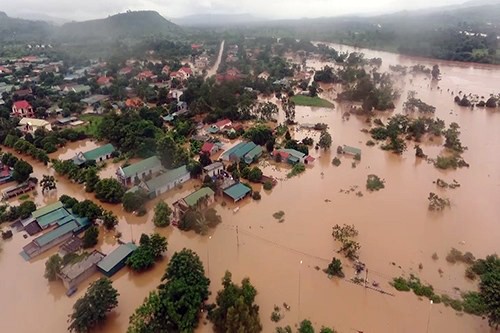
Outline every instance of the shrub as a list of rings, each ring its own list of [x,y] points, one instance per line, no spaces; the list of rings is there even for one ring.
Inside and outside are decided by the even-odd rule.
[[[341,161],[338,157],[334,157],[332,161],[332,164],[337,167],[340,166],[341,162]]]
[[[265,181],[263,185],[264,190],[269,191],[270,189],[271,191],[273,187],[273,183],[270,181]]]
[[[252,198],[255,200],[261,200],[261,196],[260,192],[256,191],[255,190],[252,194]]]
[[[366,185],[367,190],[372,191],[377,191],[384,188],[385,187],[384,183],[385,181],[380,179],[379,177],[373,174],[369,175],[368,174]]]

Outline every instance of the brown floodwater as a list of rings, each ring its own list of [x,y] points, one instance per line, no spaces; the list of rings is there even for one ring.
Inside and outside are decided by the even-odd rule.
[[[482,318],[458,313],[440,304],[433,304],[410,293],[399,293],[387,284],[393,277],[413,272],[440,293],[458,297],[458,290],[472,290],[478,287],[464,278],[465,265],[447,263],[445,257],[451,247],[472,252],[477,258],[499,251],[500,215],[500,110],[462,108],[455,105],[448,88],[456,93],[460,90],[486,96],[497,92],[500,73],[499,67],[433,61],[368,50],[362,50],[370,57],[382,57],[384,69],[390,64],[439,64],[442,72],[441,89],[431,88],[429,80],[420,75],[408,75],[400,80],[401,98],[394,112],[379,113],[383,120],[400,111],[408,90],[416,90],[422,100],[437,107],[436,117],[461,124],[462,142],[469,148],[463,155],[471,168],[452,171],[440,171],[430,164],[415,159],[412,143],[401,157],[364,144],[370,137],[360,130],[368,128],[364,119],[353,116],[344,121],[341,116],[350,106],[337,104],[335,109],[297,107],[296,120],[300,123],[326,122],[333,137],[333,151],[310,151],[317,160],[300,176],[286,180],[287,166],[261,162],[265,174],[281,178],[272,192],[263,191],[260,203],[249,199],[237,204],[220,205],[220,197],[216,207],[224,222],[210,233],[211,238],[183,232],[174,228],[156,229],[152,222],[153,208],[158,199],[171,203],[191,192],[198,184],[193,180],[149,203],[147,216],[138,217],[125,213],[120,206],[102,205],[118,214],[120,223],[117,228],[125,241],[138,240],[141,233],[157,231],[168,237],[169,247],[166,258],[146,273],[136,274],[125,268],[111,279],[120,294],[118,307],[97,332],[108,333],[126,332],[129,317],[147,294],[157,286],[169,259],[174,252],[188,246],[199,254],[212,281],[211,290],[215,295],[225,270],[230,270],[236,282],[248,276],[259,292],[257,299],[265,332],[273,332],[276,325],[270,319],[273,306],[287,303],[291,306],[278,325],[293,325],[300,319],[309,318],[318,326],[333,326],[340,332],[362,331],[367,332],[493,332]],[[0,332],[65,332],[72,305],[85,292],[86,284],[99,277],[98,273],[80,286],[76,295],[68,299],[61,282],[48,282],[43,278],[44,262],[54,251],[45,254],[27,263],[18,254],[28,241],[19,232],[12,239],[1,243],[0,264],[2,268]],[[325,268],[338,248],[331,235],[332,225],[345,223],[354,224],[359,231],[360,257],[369,269],[368,280],[379,282],[382,289],[395,296],[382,294],[342,280],[331,280],[315,267]],[[33,200],[40,206],[55,201],[60,194],[93,199],[93,195],[85,193],[83,187],[58,176],[58,190],[43,197],[40,190]],[[343,157],[340,167],[333,167],[331,163],[337,145],[344,144],[362,148],[362,161],[352,169],[352,158]],[[431,191],[451,199],[451,208],[439,213],[428,212],[427,197]],[[369,194],[365,189],[366,176],[373,173],[386,180],[386,189]],[[102,231],[98,248],[107,253],[116,245],[115,233]],[[442,142],[425,140],[421,146],[431,158],[442,152]],[[457,180],[462,186],[454,190],[439,190],[433,183],[438,177],[448,181]],[[43,165],[25,157],[34,167],[36,177],[54,172]],[[319,134],[296,129],[292,134],[298,139],[311,135],[317,140]],[[279,224],[271,215],[278,210],[285,211],[284,222]],[[109,161],[103,173],[110,177],[117,166]],[[353,277],[353,270],[344,259],[346,278]],[[212,332],[211,327],[201,322],[198,332]],[[81,149],[77,144],[70,144],[65,152]],[[356,186],[356,190],[347,194],[343,191]],[[435,261],[431,257],[435,251],[440,258]],[[362,198],[355,195],[357,190],[364,192]],[[241,207],[237,213],[232,212],[236,206]],[[325,64],[311,63],[319,68]]]

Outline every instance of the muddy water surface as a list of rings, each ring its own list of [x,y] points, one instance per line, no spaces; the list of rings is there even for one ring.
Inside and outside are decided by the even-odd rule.
[[[441,293],[458,296],[456,289],[471,290],[477,287],[464,278],[464,265],[449,265],[444,258],[452,246],[480,257],[499,251],[500,181],[499,155],[500,141],[500,111],[461,108],[454,105],[449,89],[456,93],[460,90],[487,96],[498,88],[500,68],[440,62],[442,79],[432,90],[428,78],[409,75],[400,80],[403,98],[398,102],[396,112],[400,111],[408,90],[416,90],[422,100],[437,107],[436,117],[461,124],[462,142],[469,148],[463,155],[472,167],[453,171],[440,171],[423,161],[416,161],[411,143],[401,157],[364,144],[370,137],[360,130],[368,127],[363,119],[352,116],[345,122],[341,116],[350,106],[336,104],[336,109],[314,109],[298,106],[296,118],[299,123],[325,122],[329,125],[335,146],[345,144],[362,148],[362,161],[353,169],[351,157],[341,157],[342,163],[337,169],[330,164],[336,152],[310,151],[317,161],[303,175],[286,180],[287,166],[262,163],[265,172],[283,179],[272,192],[262,191],[261,202],[244,201],[236,205],[216,206],[224,221],[207,238],[170,228],[158,230],[152,225],[153,207],[157,200],[164,200],[170,204],[191,192],[198,183],[192,181],[148,204],[148,214],[141,218],[126,213],[118,206],[102,205],[118,214],[120,221],[118,228],[125,241],[137,240],[142,232],[158,231],[168,237],[169,249],[165,259],[148,272],[136,275],[125,268],[112,279],[120,294],[119,305],[99,332],[113,333],[126,332],[129,316],[158,283],[171,255],[186,246],[198,252],[212,281],[211,288],[215,294],[225,270],[230,269],[236,282],[249,275],[259,292],[257,299],[265,332],[273,332],[276,325],[269,320],[273,306],[288,303],[291,307],[279,325],[292,324],[307,317],[318,325],[334,326],[339,332],[350,332],[354,329],[369,332],[491,332],[486,322],[477,317],[461,314],[438,304],[432,305],[410,293],[398,293],[387,284],[394,276],[414,272]],[[43,277],[45,260],[54,252],[49,252],[31,262],[26,262],[17,254],[29,240],[16,233],[13,239],[2,243],[0,265],[2,269],[0,326],[2,332],[64,332],[67,326],[66,317],[76,299],[85,293],[84,284],[73,298],[66,298],[61,282],[48,283]],[[369,270],[368,281],[378,281],[382,288],[395,296],[381,294],[343,280],[330,280],[315,267],[325,268],[339,246],[332,241],[331,228],[336,223],[354,224],[359,231],[360,253]],[[57,193],[34,196],[39,206],[56,200],[63,192],[82,199],[94,197],[79,186],[59,177]],[[431,65],[436,62],[363,49],[369,57],[382,57],[384,69],[390,64],[410,65],[420,63]],[[427,211],[427,195],[432,191],[451,199],[452,207],[439,214]],[[385,179],[387,188],[375,193],[365,191],[366,176],[373,173]],[[98,248],[107,253],[116,246],[113,232],[102,232]],[[438,190],[433,182],[438,178],[449,181],[456,179],[462,186],[454,190]],[[426,154],[433,158],[442,151],[442,145],[427,140],[422,146]],[[54,172],[26,157],[34,165],[36,177]],[[317,140],[318,134],[297,130],[292,133],[297,139],[312,135]],[[278,223],[271,215],[280,209],[285,212],[284,223]],[[102,174],[111,175],[116,166],[109,162]],[[201,323],[198,332],[211,332],[210,326]],[[347,278],[354,275],[348,263],[344,261]],[[392,114],[387,111],[379,116],[384,120]],[[430,258],[435,251],[440,258],[435,261]],[[347,194],[342,192],[355,186],[356,190]],[[355,196],[356,191],[363,191],[363,197]],[[232,211],[237,205],[241,208],[236,214]],[[97,273],[88,283],[98,278]]]

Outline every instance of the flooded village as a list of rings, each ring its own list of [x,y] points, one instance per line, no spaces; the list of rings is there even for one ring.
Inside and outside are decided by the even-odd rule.
[[[210,47],[193,41],[186,56],[173,60],[148,49],[144,56],[115,63],[98,60],[74,67],[39,55],[3,61],[0,65],[2,97],[10,118],[20,120],[14,125],[2,125],[2,152],[31,164],[32,172],[16,184],[15,177],[1,184],[4,212],[29,200],[35,204],[28,214],[1,223],[0,262],[2,269],[0,326],[4,332],[65,332],[75,301],[84,295],[90,283],[107,276],[118,293],[118,305],[93,332],[126,332],[135,311],[159,284],[174,253],[188,247],[197,253],[210,280],[208,303],[214,303],[226,270],[232,272],[233,282],[248,277],[255,288],[263,332],[274,332],[277,326],[295,326],[307,318],[317,327],[332,327],[339,332],[496,332],[489,326],[486,314],[476,315],[443,303],[443,296],[459,301],[469,291],[478,291],[479,278],[466,278],[467,263],[447,260],[451,249],[472,253],[476,260],[499,252],[500,172],[498,153],[500,146],[499,67],[420,58],[320,42],[307,42],[250,39],[220,41]],[[141,234],[165,236],[168,250],[146,270],[135,271],[128,260],[141,245]],[[341,249],[342,242],[332,236],[333,226],[353,225],[359,249],[350,260]],[[88,253],[61,268],[53,282],[44,277],[47,261],[55,254],[80,253]],[[413,276],[431,289],[432,295],[397,291],[395,278]],[[98,217],[82,216],[61,195],[94,202],[104,210]],[[433,135],[428,124],[417,139],[409,122],[421,117],[445,122],[438,135]],[[401,122],[399,137],[376,139],[376,128],[388,130],[395,115],[407,115]],[[364,83],[381,92],[372,106],[354,97]],[[155,226],[156,208],[161,201],[170,206],[168,227]],[[432,112],[408,111],[409,93],[436,110]],[[202,307],[196,332],[214,332],[213,326]],[[83,250],[81,242],[92,227],[98,230],[97,243]],[[334,257],[342,261],[342,278],[325,272]],[[384,187],[376,192],[366,188],[369,175],[376,175]],[[430,192],[447,202],[438,211],[430,210]],[[2,157],[5,176],[21,172]],[[438,157],[455,158],[455,166],[441,168]],[[105,212],[117,217],[116,226],[104,227]],[[13,186],[36,183],[25,191],[9,195]],[[55,189],[42,187],[45,176],[54,176]],[[496,107],[474,106],[492,98]],[[53,132],[57,139],[41,143],[36,137],[49,137]],[[385,97],[389,106],[382,111],[376,109]],[[414,145],[418,145],[427,157],[416,156]],[[455,97],[470,101],[469,106],[460,106]],[[437,186],[444,181],[457,187]],[[394,153],[396,143],[406,146]],[[449,125],[459,124],[458,134]],[[278,320],[271,315],[279,309]]]

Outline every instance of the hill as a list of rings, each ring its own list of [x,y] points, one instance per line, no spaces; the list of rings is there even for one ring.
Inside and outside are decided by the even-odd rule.
[[[183,33],[181,28],[167,20],[158,13],[154,11],[129,11],[127,12],[114,15],[106,18],[79,22],[72,22],[64,24],[57,32],[56,36],[58,39],[75,41],[76,40],[97,40],[101,41],[125,38],[140,38],[153,35],[157,36],[176,37]]]
[[[0,41],[7,42],[14,41],[27,42],[44,40],[52,33],[53,27],[46,22],[38,21],[33,21],[9,17],[6,13],[0,11]]]
[[[183,17],[177,18],[173,18],[172,22],[181,26],[203,27],[204,26],[212,27],[219,26],[231,26],[244,24],[258,22],[262,20],[249,14],[231,14],[233,15],[225,14],[200,14],[198,15],[191,15]]]

